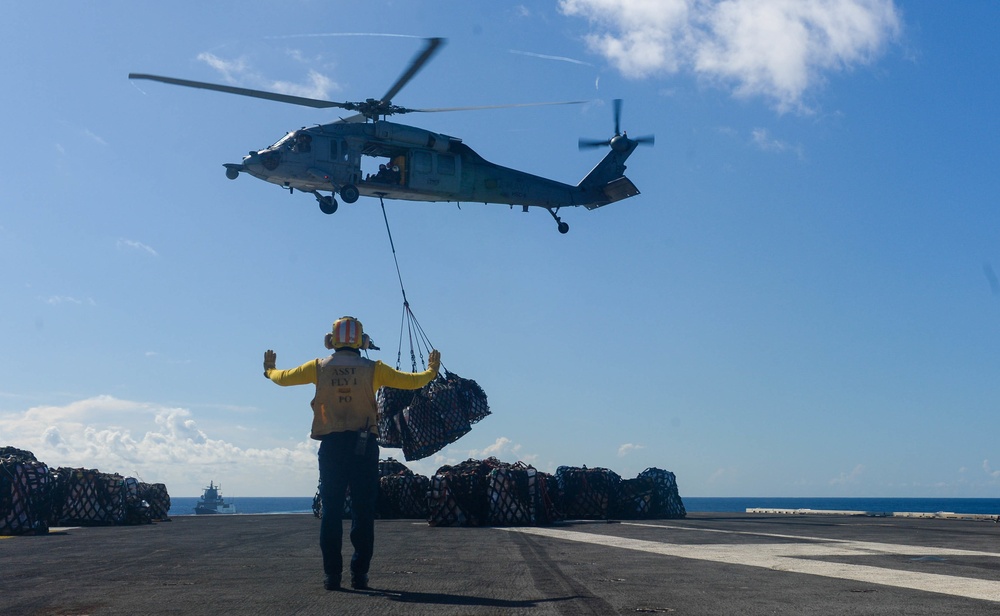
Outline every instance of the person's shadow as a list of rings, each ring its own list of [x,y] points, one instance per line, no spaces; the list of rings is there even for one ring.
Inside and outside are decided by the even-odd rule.
[[[553,602],[570,601],[576,599],[586,599],[586,597],[572,596],[526,600],[509,600],[443,593],[431,593],[371,588],[365,591],[355,591],[380,596],[384,596],[390,600],[405,603],[479,606],[512,609],[537,607],[539,604]]]

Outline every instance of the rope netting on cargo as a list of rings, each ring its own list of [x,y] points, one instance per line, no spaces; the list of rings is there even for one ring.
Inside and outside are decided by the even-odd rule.
[[[384,447],[402,448],[406,461],[422,459],[438,451],[470,431],[472,425],[490,414],[487,395],[474,380],[463,378],[441,366],[441,370],[436,378],[420,390],[412,391],[382,387],[377,394],[379,413],[379,444]],[[414,314],[407,298],[383,200],[379,199],[397,273],[403,302],[397,353],[396,370],[401,369],[404,339],[408,341],[411,371],[416,372],[426,366],[425,359],[435,347]]]

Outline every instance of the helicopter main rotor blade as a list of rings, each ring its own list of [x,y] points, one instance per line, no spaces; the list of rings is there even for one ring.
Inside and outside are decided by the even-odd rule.
[[[414,109],[404,109],[396,113],[423,112],[448,112],[457,111],[482,110],[528,107],[544,106],[565,105],[584,104],[591,101],[561,101],[559,102],[550,102],[530,103],[477,106],[438,108]]]
[[[403,73],[391,88],[387,92],[382,98],[381,102],[386,103],[391,102],[392,98],[415,76],[431,58],[446,40],[438,37],[426,39],[426,47],[413,59],[408,69]]]
[[[155,81],[175,85],[216,91],[298,105],[316,108],[327,108],[336,107],[350,110],[357,109],[353,103],[342,103],[282,94],[245,88],[174,78],[148,74],[130,73],[128,79],[139,79]]]
[[[583,150],[584,149],[602,147],[610,146],[611,141],[609,139],[601,140],[596,140],[590,139],[580,138],[578,144],[579,149]]]

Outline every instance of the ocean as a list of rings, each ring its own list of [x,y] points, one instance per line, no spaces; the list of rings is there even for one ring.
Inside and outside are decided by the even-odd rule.
[[[687,512],[743,512],[748,508],[810,509],[863,511],[875,513],[906,512],[931,513],[943,512],[969,514],[1000,515],[1000,498],[855,498],[797,497],[685,497],[681,496]],[[238,514],[267,514],[292,513],[311,514],[313,497],[227,497],[226,502],[235,505]],[[199,497],[171,497],[169,516],[194,515],[194,509]]]

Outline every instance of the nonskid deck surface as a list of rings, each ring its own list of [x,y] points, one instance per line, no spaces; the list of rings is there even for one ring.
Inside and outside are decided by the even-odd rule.
[[[143,526],[59,529],[46,536],[0,539],[0,614],[435,614],[825,614],[995,614],[1000,607],[1000,524],[977,520],[694,513],[682,520],[571,522],[545,527],[489,528],[435,528],[415,520],[379,520],[376,529],[376,557],[370,573],[371,592],[323,590],[317,520],[311,515],[178,516],[169,522]]]

